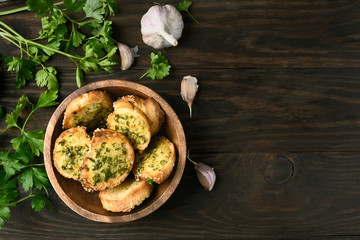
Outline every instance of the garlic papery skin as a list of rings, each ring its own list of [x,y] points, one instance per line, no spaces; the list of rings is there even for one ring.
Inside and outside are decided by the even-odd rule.
[[[144,43],[156,49],[161,49],[167,47],[173,46],[177,46],[178,42],[177,40],[181,37],[184,24],[182,16],[178,10],[174,6],[170,5],[154,5],[144,14],[141,20],[141,28],[142,38]]]
[[[181,82],[181,95],[184,101],[187,102],[190,112],[190,119],[192,116],[192,103],[195,97],[199,87],[197,83],[198,81],[196,77],[190,76],[184,76]]]
[[[189,156],[187,157],[194,165],[194,167],[196,171],[197,177],[200,183],[204,188],[206,190],[211,191],[213,188],[215,184],[216,180],[216,176],[215,172],[213,168],[205,164],[201,163],[197,163],[190,159]]]
[[[138,52],[138,47],[136,46],[133,48],[128,47],[127,45],[117,42],[118,49],[120,53],[121,59],[121,69],[124,71],[130,68],[132,65],[134,61],[134,58],[140,56],[136,53]]]

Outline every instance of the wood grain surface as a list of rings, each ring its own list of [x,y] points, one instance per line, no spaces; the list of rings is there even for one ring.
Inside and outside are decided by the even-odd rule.
[[[150,67],[148,55],[153,50],[142,42],[140,30],[140,18],[151,5],[152,1],[118,0],[119,13],[113,18],[114,38],[131,46],[139,45],[141,55],[130,70],[123,72],[118,68],[112,73],[87,73],[85,83],[108,79],[122,79],[140,83],[153,89],[169,103],[178,115],[183,125],[191,158],[215,167],[217,181],[212,192],[204,191],[198,182],[192,165],[188,162],[179,186],[169,200],[153,214],[134,222],[122,224],[109,224],[93,222],[78,215],[64,205],[54,191],[50,189],[50,198],[54,207],[54,212],[44,210],[36,214],[31,208],[29,200],[12,209],[12,216],[0,232],[0,238],[111,239],[357,239],[360,235],[360,2],[352,0],[271,1],[263,0],[194,0],[190,10],[200,24],[194,22],[184,13],[185,29],[177,47],[161,50],[172,65],[170,76],[160,81],[138,78]],[[31,82],[21,89],[13,88],[15,76],[4,71],[0,72],[0,106],[11,112],[23,92],[34,100],[44,91]],[[48,63],[58,68],[60,83],[60,101],[76,89],[74,64],[63,57],[55,57]],[[26,37],[36,37],[42,24],[32,13],[25,12],[0,18]],[[189,119],[189,109],[180,96],[180,82],[184,75],[195,75],[199,81],[199,91],[193,104],[193,118]],[[39,110],[28,124],[29,129],[45,129],[55,107]],[[0,150],[4,151],[10,148],[9,139],[18,135],[15,129],[0,134]],[[0,53],[18,56],[19,52],[7,42],[0,38]],[[23,6],[22,0],[0,3],[0,10]],[[0,129],[6,125],[2,119]],[[178,1],[165,2],[176,5]]]

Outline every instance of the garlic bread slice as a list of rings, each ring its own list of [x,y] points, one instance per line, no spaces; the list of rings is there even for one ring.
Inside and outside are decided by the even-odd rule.
[[[126,136],[114,130],[108,129],[96,129],[93,134],[90,144],[90,149],[88,153],[85,157],[80,169],[81,176],[80,180],[85,190],[90,192],[93,191],[98,191],[117,186],[127,177],[133,167],[134,157],[134,151],[130,142]]]
[[[54,147],[53,154],[54,165],[60,174],[67,178],[71,178],[75,180],[80,180],[80,172],[79,168],[81,165],[84,158],[89,150],[90,142],[90,138],[87,133],[85,127],[79,127],[71,128],[61,133],[59,137],[56,139]]]
[[[148,120],[149,121],[151,134],[153,136],[160,131],[162,125],[164,121],[165,117],[164,113],[160,106],[152,97],[150,98],[145,99],[137,96],[131,95],[126,95],[128,96],[123,96],[121,99],[129,102],[139,109],[144,113]]]
[[[112,104],[112,100],[110,96],[107,92],[103,91],[91,91],[81,95],[70,102],[66,109],[64,114],[63,125],[63,129],[68,129],[72,127],[79,126],[85,126],[90,129],[94,129],[98,127],[105,126],[108,115],[112,112],[113,108]]]
[[[131,104],[130,102],[119,99],[114,104],[114,111],[108,116],[107,120],[107,124],[108,128],[118,131],[126,135],[135,149],[144,150],[148,145],[150,141],[151,137],[150,126],[148,120],[141,110]]]
[[[116,212],[130,212],[134,208],[142,203],[145,199],[149,197],[153,189],[153,184],[149,184],[146,180],[141,181],[137,181],[133,178],[128,178],[122,183],[114,188],[110,188],[103,190],[99,192],[99,197],[101,201],[103,208],[109,211]]]
[[[152,140],[147,149],[146,149],[141,153],[137,153],[135,156],[135,161],[133,169],[133,172],[137,180],[146,180],[150,178],[156,183],[160,184],[166,180],[169,176],[174,168],[176,157],[174,144],[168,139],[164,136],[157,136]]]
[[[143,103],[145,110],[144,109],[145,114],[149,120],[152,135],[154,135],[159,132],[161,128],[165,118],[165,115],[159,104],[152,98],[148,98]]]

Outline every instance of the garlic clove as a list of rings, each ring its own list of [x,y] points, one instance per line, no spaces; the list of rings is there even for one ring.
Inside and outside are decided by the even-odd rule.
[[[138,47],[136,46],[133,48],[131,48],[124,44],[117,42],[117,45],[120,53],[121,59],[121,69],[124,71],[130,68],[132,65],[134,61],[134,58],[140,56],[136,53],[138,52]]]
[[[210,191],[213,189],[216,179],[216,175],[214,169],[207,165],[202,163],[197,163],[199,164],[195,165],[195,169],[197,174],[198,179],[200,183],[206,190]]]
[[[194,164],[194,167],[196,171],[197,177],[200,183],[204,188],[206,190],[211,191],[213,188],[216,181],[216,176],[215,172],[213,168],[205,164],[201,163],[196,163],[195,161],[191,160],[188,152],[188,157],[187,155],[188,160]]]
[[[190,76],[184,76],[181,83],[181,95],[184,101],[187,102],[190,112],[190,119],[192,116],[192,103],[195,97],[199,87],[197,83],[198,81],[196,77]]]

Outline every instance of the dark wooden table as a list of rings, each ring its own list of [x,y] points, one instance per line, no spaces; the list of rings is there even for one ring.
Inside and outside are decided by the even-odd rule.
[[[159,81],[138,78],[150,67],[147,55],[153,50],[141,41],[140,20],[153,1],[123,0],[118,2],[120,12],[112,19],[115,31],[114,38],[131,46],[139,45],[141,55],[130,70],[123,72],[117,67],[113,73],[88,73],[85,84],[106,79],[122,79],[144,84],[159,93],[176,111],[184,127],[192,159],[213,166],[217,174],[217,181],[212,192],[205,191],[198,182],[192,165],[188,161],[180,184],[171,198],[156,212],[138,221],[122,224],[107,224],[90,221],[76,214],[63,203],[54,191],[50,189],[50,197],[54,208],[53,212],[45,210],[35,213],[28,200],[11,209],[13,215],[0,232],[0,238],[36,238],[169,239],[178,238],[197,239],[358,239],[360,235],[360,2],[352,0],[332,1],[319,0],[269,1],[262,0],[194,1],[191,11],[201,24],[197,24],[184,14],[185,29],[177,47],[164,49],[163,53],[173,66],[169,77]],[[3,71],[1,75],[0,104],[12,111],[23,92],[35,101],[43,90],[31,82],[19,90],[13,87],[15,76]],[[74,64],[63,57],[54,57],[50,62],[58,69],[60,82],[60,101],[76,89]],[[26,37],[36,37],[41,26],[39,19],[34,18],[34,14],[24,12],[0,18]],[[189,118],[187,104],[180,98],[180,82],[184,75],[195,75],[199,81],[199,90],[193,105],[193,119]],[[55,107],[40,110],[28,124],[29,129],[45,129]],[[10,148],[9,140],[16,135],[15,130],[0,134],[0,147],[3,152]],[[3,54],[19,55],[18,50],[1,38],[0,49]],[[20,0],[0,4],[1,10],[24,5]],[[177,4],[177,0],[166,3]],[[1,129],[5,126],[2,118]]]

